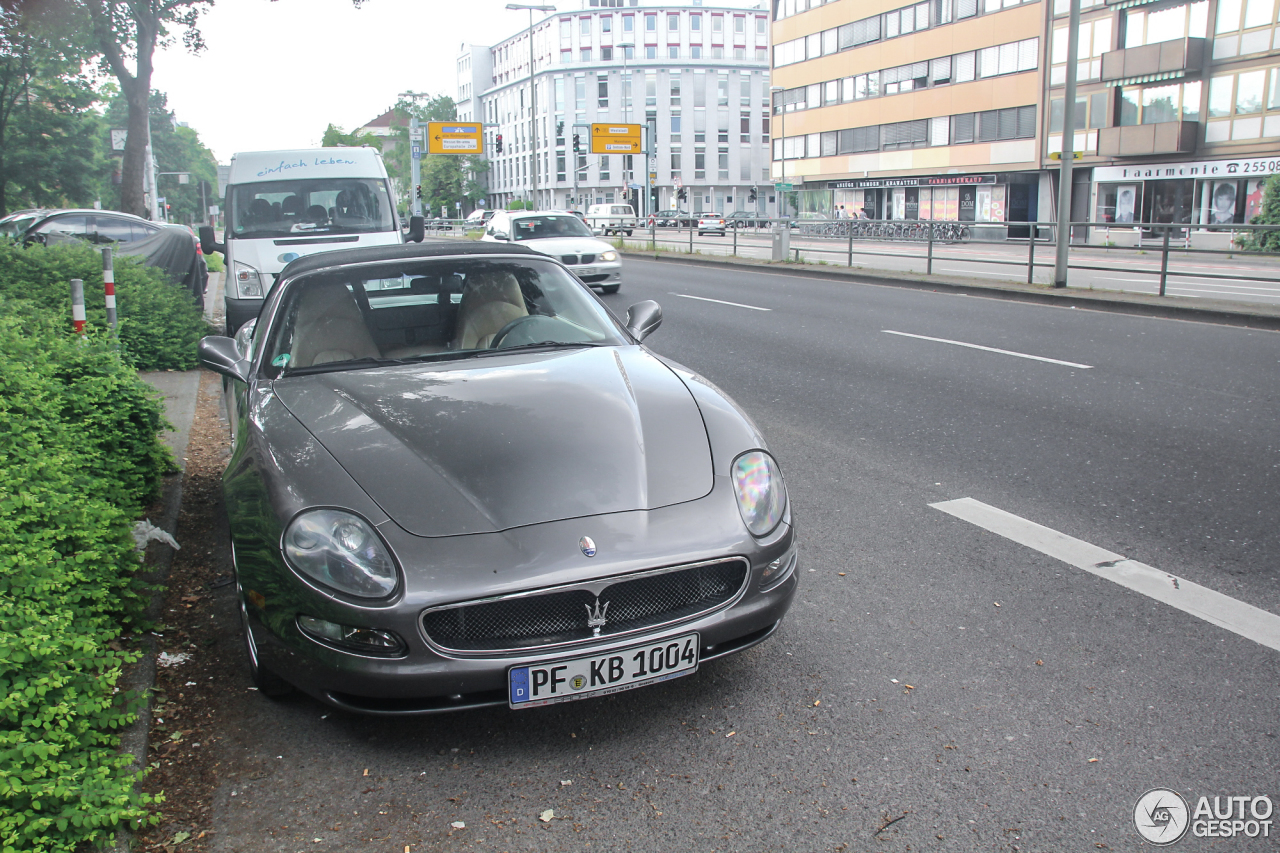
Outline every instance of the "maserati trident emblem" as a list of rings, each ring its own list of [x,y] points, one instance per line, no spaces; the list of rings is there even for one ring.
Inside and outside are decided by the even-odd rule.
[[[598,551],[594,542],[590,537],[585,536],[580,539],[579,544],[580,549],[585,556],[590,558],[595,556]]]
[[[606,624],[606,615],[609,604],[608,600],[602,604],[597,597],[594,609],[589,605],[584,605],[588,613],[587,626],[593,630],[593,636],[599,636],[601,628]]]

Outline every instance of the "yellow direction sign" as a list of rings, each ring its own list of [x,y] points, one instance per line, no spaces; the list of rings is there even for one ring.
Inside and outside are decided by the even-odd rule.
[[[427,134],[427,154],[441,154],[462,155],[483,153],[482,123],[465,122],[428,122],[426,126]]]
[[[642,149],[640,124],[626,124],[592,123],[591,128],[591,153],[600,154],[640,154]]]

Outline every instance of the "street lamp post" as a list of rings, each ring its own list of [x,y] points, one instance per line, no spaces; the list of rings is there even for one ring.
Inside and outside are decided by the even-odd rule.
[[[781,143],[781,178],[779,183],[786,185],[785,124],[785,102],[781,109]],[[780,190],[777,193],[779,201],[779,212],[780,218],[785,218],[785,211],[784,192]],[[781,87],[771,87],[770,91],[773,96],[773,102],[776,110],[778,97],[784,93],[785,89]]]
[[[527,10],[529,14],[529,42],[530,74],[529,79],[530,87],[530,165],[531,199],[535,209],[538,207],[537,196],[536,104],[535,51],[532,11],[551,12],[556,12],[556,7],[552,5],[533,5],[508,3],[505,8],[509,10]]]
[[[614,46],[622,51],[623,68],[622,77],[623,124],[629,123],[630,99],[632,92],[628,75],[627,62],[627,51],[635,47],[634,43],[624,42]],[[634,181],[634,156],[632,156],[632,167],[630,179],[624,169],[624,182],[628,184]],[[642,152],[645,168],[645,181],[643,185],[647,186],[647,165],[648,154],[647,150]],[[644,205],[640,205],[641,215],[645,215]]]

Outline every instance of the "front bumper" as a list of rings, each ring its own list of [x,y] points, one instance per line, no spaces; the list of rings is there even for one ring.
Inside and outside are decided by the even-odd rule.
[[[689,509],[700,502],[647,513],[624,513],[619,516],[673,515],[671,528],[665,520],[613,517],[552,523],[493,537],[510,540],[513,549],[545,566],[501,587],[498,572],[487,571],[488,582],[463,572],[463,582],[451,584],[438,575],[434,596],[419,596],[380,608],[360,607],[306,590],[269,602],[266,607],[252,605],[254,594],[249,593],[249,620],[261,663],[316,699],[331,706],[376,715],[428,714],[508,703],[507,671],[512,667],[610,652],[697,631],[701,638],[701,661],[712,660],[755,645],[771,635],[789,608],[797,587],[797,536],[787,521],[764,542],[736,536],[737,541],[717,543],[693,552],[683,540],[677,515],[687,515],[690,532],[696,529],[698,512]],[[625,576],[654,563],[676,564],[733,555],[746,557],[749,569],[742,593],[720,609],[659,627],[530,652],[452,653],[430,644],[422,624],[422,613],[434,606],[603,577]],[[380,658],[336,649],[304,635],[295,622],[300,613],[336,622],[395,631],[407,644],[407,652],[399,658]],[[614,562],[584,576],[575,565],[591,565],[578,553],[575,560],[551,554],[540,544],[586,533],[600,542],[621,542],[621,534],[647,529],[662,532],[670,544],[665,561],[651,546],[620,554]],[[769,590],[760,592],[762,571],[779,558],[791,570]],[[479,542],[464,552],[490,566],[492,557]],[[433,547],[446,550],[452,544],[433,540]],[[394,550],[401,536],[387,536]]]
[[[597,287],[619,285],[622,279],[622,268],[621,261],[608,262],[569,267],[580,280],[589,285]]]

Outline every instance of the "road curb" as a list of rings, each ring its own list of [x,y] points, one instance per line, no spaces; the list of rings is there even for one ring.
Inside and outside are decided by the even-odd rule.
[[[1081,290],[1053,290],[1043,286],[999,284],[934,275],[891,275],[884,273],[800,264],[761,262],[738,258],[676,256],[666,253],[622,251],[623,257],[665,263],[724,268],[746,268],[799,277],[818,278],[840,282],[940,292],[1124,314],[1220,324],[1252,329],[1280,331],[1280,308],[1175,297],[1161,297],[1115,291]]]

